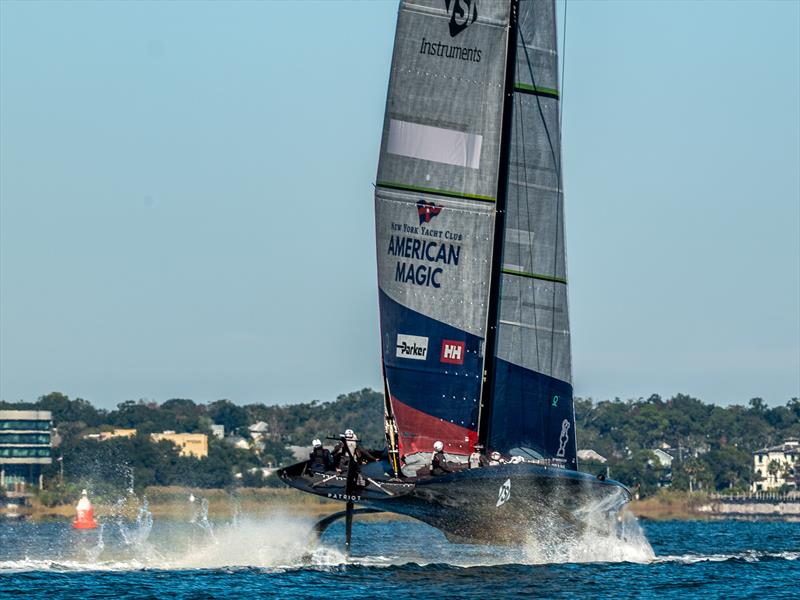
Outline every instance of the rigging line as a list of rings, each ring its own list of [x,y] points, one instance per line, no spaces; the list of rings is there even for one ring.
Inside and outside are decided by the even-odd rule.
[[[551,153],[553,159],[557,177],[557,186],[560,191],[562,187],[561,166],[557,158],[548,126],[543,111],[541,104],[541,98],[537,95],[535,96],[538,110],[546,135]],[[554,250],[553,273],[554,278],[557,274],[558,245],[560,225],[561,193],[557,191],[556,198],[556,221]],[[523,43],[526,61],[533,86],[536,87],[536,82],[528,50],[525,44],[524,36],[518,23],[517,25],[518,33]],[[553,313],[551,324],[550,371],[549,375],[553,376],[554,359],[555,315]],[[552,304],[555,305],[556,290],[556,283],[553,284]]]
[[[564,98],[565,82],[566,45],[567,19],[567,10],[568,0],[564,0],[563,32],[562,36],[561,67],[561,76],[559,90],[560,103],[559,110],[559,130],[562,131],[563,103]]]
[[[514,93],[514,99],[513,108],[515,120],[514,124],[515,134],[522,135],[523,129],[522,103],[520,95]],[[521,421],[526,423],[525,414],[525,383],[523,381],[518,390],[518,405],[522,407]],[[517,230],[523,231],[520,226],[521,212],[521,193],[520,186],[516,186],[516,215]],[[523,296],[524,282],[518,282],[520,292],[518,297],[517,310],[518,319],[522,320]],[[527,175],[527,167],[525,161],[524,141],[522,147],[522,162],[515,167],[522,170],[524,180]],[[518,256],[519,263],[522,264],[522,245],[518,234],[517,238]],[[525,344],[519,344],[521,364],[525,365]],[[519,81],[519,65],[515,63],[514,73],[515,81]],[[518,153],[518,149],[514,145],[515,158],[519,158]],[[524,192],[527,198],[527,185]],[[503,322],[500,318],[498,325]],[[527,240],[530,241],[530,235]],[[504,279],[508,276],[504,275]],[[517,175],[519,179],[519,172]]]
[[[532,272],[534,268],[534,262],[532,236],[532,224],[530,212],[530,207],[529,192],[524,130],[523,111],[523,97],[519,94],[519,115],[522,157],[523,181],[525,185],[525,203],[528,233],[528,241],[530,265]],[[537,314],[535,303],[536,287],[536,282],[532,280],[531,285],[534,323],[536,355],[537,361],[537,370],[541,371],[541,362],[539,348]],[[522,295],[520,292],[520,305],[522,301]],[[520,263],[521,261],[521,247],[520,249]],[[521,305],[520,307],[520,317],[521,315]],[[520,285],[522,288],[522,281]]]

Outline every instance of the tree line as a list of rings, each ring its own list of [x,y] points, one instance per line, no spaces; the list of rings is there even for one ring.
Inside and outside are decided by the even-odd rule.
[[[222,487],[276,484],[275,478],[262,478],[260,467],[270,464],[289,464],[294,459],[289,445],[309,446],[312,438],[338,434],[348,427],[354,429],[368,447],[383,448],[383,394],[367,388],[339,396],[335,401],[280,405],[252,404],[241,406],[225,399],[202,405],[189,399],[171,399],[161,404],[142,400],[121,402],[114,410],[98,409],[86,400],[55,392],[41,397],[35,402],[10,403],[0,401],[0,409],[34,409],[51,411],[60,442],[54,457],[63,457],[63,463],[55,460],[45,475],[54,483],[62,477],[71,481],[95,480],[110,486],[187,485],[201,487]],[[717,406],[687,395],[679,394],[666,400],[655,394],[646,399],[594,401],[590,398],[575,400],[578,448],[592,449],[607,459],[605,464],[584,462],[581,467],[588,471],[608,468],[612,477],[628,485],[639,485],[644,494],[652,493],[661,485],[669,484],[673,489],[746,490],[753,479],[753,450],[777,444],[791,437],[800,438],[800,399],[794,397],[783,406],[768,407],[761,398],[753,398],[747,405]],[[153,442],[148,434],[165,430],[209,433],[209,456],[203,459],[181,456],[171,442]],[[250,440],[248,426],[261,420],[267,424],[269,436],[255,451],[239,449],[210,435],[212,423],[223,425],[226,432]],[[116,428],[135,428],[139,434],[132,438],[116,438],[102,442],[85,435]],[[669,472],[661,466],[653,451],[667,446],[675,457]]]

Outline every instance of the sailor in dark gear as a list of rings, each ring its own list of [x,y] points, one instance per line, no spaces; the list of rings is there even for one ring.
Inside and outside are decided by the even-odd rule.
[[[312,472],[319,473],[323,473],[332,469],[333,465],[330,451],[326,449],[322,446],[322,442],[318,439],[314,439],[312,443],[313,449],[310,454],[309,467]]]
[[[431,475],[436,476],[444,475],[446,473],[454,472],[447,460],[443,451],[443,443],[437,440],[434,444],[434,452],[431,461]]]
[[[485,455],[483,453],[483,445],[479,444],[475,444],[474,451],[470,454],[469,459],[469,467],[470,469],[483,467],[488,466],[489,462]]]
[[[352,429],[347,429],[341,437],[341,441],[335,447],[333,453],[333,458],[337,473],[346,473],[350,465],[352,456],[355,462],[356,469],[362,464],[378,460],[368,451],[359,445],[357,436]]]

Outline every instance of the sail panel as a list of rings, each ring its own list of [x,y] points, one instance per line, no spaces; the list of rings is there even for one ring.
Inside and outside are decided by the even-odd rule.
[[[472,3],[463,0],[418,0],[401,2],[398,19],[378,172],[378,184],[408,186],[414,189],[435,190],[494,199],[496,195],[507,27],[509,6],[506,2]],[[468,165],[438,160],[391,151],[398,138],[392,135],[393,122],[395,133],[402,122],[407,130],[416,128],[417,133],[438,131],[440,139],[456,145],[466,140],[480,141],[479,152],[473,152]],[[447,149],[439,146],[437,152],[458,152],[457,145]]]
[[[576,468],[576,455],[567,292],[563,199],[560,174],[561,157],[559,116],[558,69],[554,0],[520,0],[511,141],[500,281],[499,320],[494,365],[495,373],[489,447],[507,452],[515,448],[527,448],[535,454],[562,461],[567,467]]]
[[[434,440],[441,440],[449,453],[468,454],[476,438],[483,363],[482,347],[486,333],[500,142],[509,5],[505,2],[478,3],[467,0],[414,0],[400,3],[375,194],[382,347],[387,386],[398,431],[401,456],[431,451]]]

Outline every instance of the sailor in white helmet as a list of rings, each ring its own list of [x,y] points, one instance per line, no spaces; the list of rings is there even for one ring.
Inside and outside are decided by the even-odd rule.
[[[320,439],[313,439],[312,444],[313,448],[310,454],[309,467],[312,472],[321,473],[331,470],[333,465],[330,451],[324,448]]]
[[[341,437],[341,441],[338,443],[333,452],[333,458],[337,473],[347,472],[352,457],[355,461],[357,467],[361,464],[372,461],[379,460],[358,444],[358,438],[354,431],[348,428]]]
[[[496,466],[502,464],[506,462],[498,451],[494,451],[490,454],[490,458],[489,465],[492,466]]]
[[[488,465],[488,459],[484,456],[483,452],[483,445],[478,443],[479,444],[475,444],[473,451],[469,457],[469,467],[470,469],[483,467]]]
[[[431,461],[431,475],[435,476],[444,475],[442,474],[453,472],[453,470],[448,463],[445,455],[443,451],[444,446],[442,441],[436,441],[433,446],[434,450]]]

